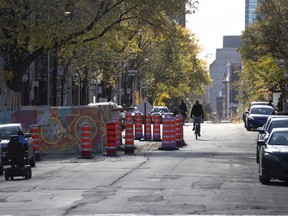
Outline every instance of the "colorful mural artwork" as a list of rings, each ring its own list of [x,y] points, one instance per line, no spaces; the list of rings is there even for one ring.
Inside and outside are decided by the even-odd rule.
[[[82,123],[89,123],[91,128],[91,147],[92,152],[101,153],[103,148],[103,143],[106,143],[106,123],[111,120],[112,110],[109,105],[99,106],[91,107],[87,106],[67,107],[51,107],[47,116],[43,115],[42,118],[48,118],[41,121],[47,123],[40,125],[39,124],[39,119],[37,116],[37,110],[21,110],[5,112],[0,112],[0,119],[1,123],[19,122],[23,124],[25,128],[29,131],[31,125],[38,124],[40,136],[40,151],[42,155],[51,154],[71,154],[80,153],[81,149],[81,141]]]

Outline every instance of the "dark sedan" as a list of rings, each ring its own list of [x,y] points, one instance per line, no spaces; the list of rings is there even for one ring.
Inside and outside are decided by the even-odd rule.
[[[274,128],[267,139],[265,139],[265,143],[261,147],[259,155],[260,156],[259,161],[259,180],[263,184],[269,184],[271,179],[275,179],[282,180],[286,182],[288,181],[288,128]]]
[[[269,135],[274,128],[281,128],[288,127],[288,116],[280,115],[269,116],[263,127],[259,128],[258,129],[259,133],[257,137],[256,154],[256,162],[259,163],[259,154],[260,146],[264,144],[266,137],[267,139]]]
[[[2,158],[4,166],[8,162],[7,155],[8,142],[9,142],[11,134],[12,135],[17,135],[18,130],[19,131],[22,131],[28,143],[28,160],[29,164],[31,167],[35,167],[35,156],[33,138],[32,140],[31,134],[27,133],[26,133],[25,129],[21,123],[12,123],[8,124],[0,124],[0,138],[1,142],[0,143],[2,151],[3,158]]]
[[[252,105],[246,116],[245,125],[245,126],[248,131],[252,129],[255,129],[264,125],[267,120],[268,117],[276,114],[276,110],[272,107],[268,105],[254,105],[253,107]]]

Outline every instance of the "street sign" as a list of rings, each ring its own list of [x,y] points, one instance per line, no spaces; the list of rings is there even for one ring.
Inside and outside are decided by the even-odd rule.
[[[135,76],[137,72],[137,70],[127,70],[127,75],[130,76]]]

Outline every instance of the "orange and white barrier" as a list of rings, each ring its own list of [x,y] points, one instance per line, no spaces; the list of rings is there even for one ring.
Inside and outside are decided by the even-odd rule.
[[[144,135],[145,141],[146,139],[151,140],[151,117],[150,115],[146,115],[145,118],[145,128],[144,126],[145,130],[144,133],[145,133]]]
[[[109,156],[116,156],[117,154],[117,144],[116,132],[117,134],[116,127],[116,122],[114,121],[109,121],[111,122],[107,122],[106,127],[106,134],[107,138],[106,149],[106,155]]]
[[[176,150],[180,149],[176,146],[175,135],[175,130],[173,129],[175,126],[176,125],[172,125],[174,121],[173,122],[172,118],[163,118],[163,124],[162,122],[163,127],[162,134],[162,146],[158,149],[161,150]]]
[[[174,148],[175,146],[175,148],[177,147],[176,142],[176,121],[175,117],[169,117],[170,121],[170,146]]]
[[[35,154],[35,158],[36,160],[40,160],[40,142],[39,129],[38,125],[32,125],[30,128],[30,133],[32,137],[33,141]]]
[[[135,150],[134,143],[134,135],[133,122],[131,121],[126,121],[125,134],[125,154],[134,154],[134,148]]]
[[[142,139],[143,137],[142,119],[142,114],[140,113],[135,113],[134,122],[135,120],[135,139],[138,140]]]
[[[183,116],[181,114],[177,114],[176,117],[176,143],[178,147],[182,147],[186,145],[185,141],[184,140],[184,133],[183,124],[184,126],[183,121]]]
[[[155,114],[153,117],[153,140],[156,141],[161,141],[161,133],[160,128],[161,120],[161,116],[159,114]]]
[[[120,149],[122,144],[122,126],[120,115],[115,115],[113,119],[111,120],[115,122],[116,128],[116,139],[117,149]]]
[[[131,112],[127,112],[125,113],[125,117],[126,121],[125,119],[126,123],[128,121],[133,121],[132,117],[132,113]]]
[[[81,154],[80,158],[92,158],[91,145],[91,127],[89,123],[83,123],[82,125],[81,142],[82,140],[81,147]]]

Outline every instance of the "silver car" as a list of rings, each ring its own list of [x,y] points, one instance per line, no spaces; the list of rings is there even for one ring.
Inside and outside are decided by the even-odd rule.
[[[271,179],[275,179],[282,180],[288,183],[288,128],[274,128],[270,134],[268,138],[265,139],[265,143],[261,147],[259,154],[259,181],[263,184],[269,184]]]

